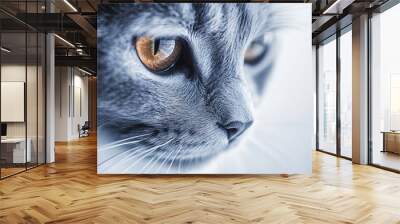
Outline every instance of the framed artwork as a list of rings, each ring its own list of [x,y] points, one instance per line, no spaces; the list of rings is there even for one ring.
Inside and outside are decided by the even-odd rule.
[[[237,174],[306,173],[311,173],[311,153],[314,135],[314,105],[315,83],[312,72],[311,21],[311,4],[251,3],[131,3],[101,5],[98,14],[98,174]]]

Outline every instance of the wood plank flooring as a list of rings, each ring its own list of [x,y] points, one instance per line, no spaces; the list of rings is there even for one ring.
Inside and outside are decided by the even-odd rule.
[[[3,168],[5,167],[1,168],[1,173],[2,177],[6,177],[17,173],[25,171],[25,167],[21,168],[23,167],[19,168],[20,167],[16,168],[7,168],[9,167],[5,168]]]
[[[350,161],[339,159],[329,155],[315,152],[313,156],[313,172],[312,176],[300,175],[256,175],[214,176],[210,175],[162,176],[133,176],[127,175],[109,176],[100,176],[96,174],[96,138],[91,137],[66,144],[56,144],[56,163],[40,167],[4,180],[0,181],[0,223],[159,223],[337,223],[400,223],[400,175],[368,166],[352,165]]]

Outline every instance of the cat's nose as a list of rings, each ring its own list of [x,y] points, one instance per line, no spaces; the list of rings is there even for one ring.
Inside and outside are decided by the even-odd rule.
[[[229,142],[233,141],[235,139],[241,135],[247,129],[251,126],[252,122],[253,121],[246,122],[234,121],[224,125],[223,126],[223,127],[226,131]]]

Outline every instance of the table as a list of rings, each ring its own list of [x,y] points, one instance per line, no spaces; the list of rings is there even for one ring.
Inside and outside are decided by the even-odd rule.
[[[1,147],[2,152],[1,153],[2,159],[6,159],[6,163],[16,163],[14,164],[22,163],[31,162],[31,147],[32,143],[30,138],[24,139],[26,138],[4,138],[6,139],[1,139]],[[25,152],[25,148],[26,142],[28,143]]]
[[[385,131],[380,133],[383,133],[383,151],[381,152],[390,152],[398,154],[400,154],[400,132],[398,131]]]

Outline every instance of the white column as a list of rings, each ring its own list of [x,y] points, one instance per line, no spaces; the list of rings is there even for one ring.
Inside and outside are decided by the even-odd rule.
[[[352,83],[352,93],[353,97],[352,102],[352,162],[359,164],[368,164],[368,15],[361,15],[361,16],[353,20],[352,29],[352,52],[353,50],[352,61],[353,64],[352,69],[353,76]]]
[[[50,163],[55,162],[55,146],[54,142],[55,128],[55,45],[54,34],[50,33],[46,35],[46,163]],[[46,1],[47,12],[54,12],[54,6],[50,1]]]
[[[46,80],[46,101],[47,105],[46,112],[47,117],[46,118],[46,146],[47,144],[46,153],[46,163],[51,163],[55,161],[55,147],[54,143],[55,125],[55,57],[54,50],[55,46],[54,41],[54,34],[47,34],[46,39],[47,50],[46,55],[47,65],[46,70],[47,68],[46,75],[47,73]]]

